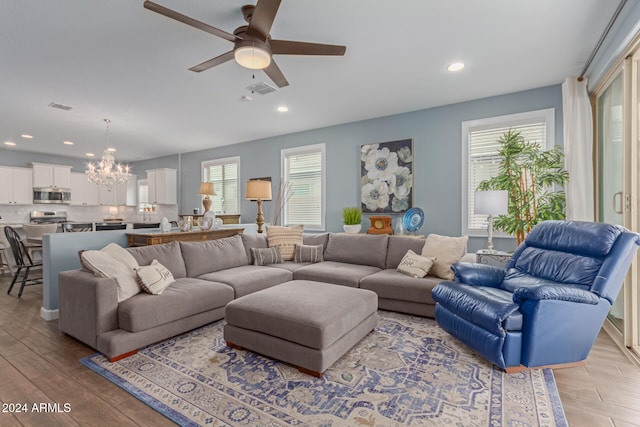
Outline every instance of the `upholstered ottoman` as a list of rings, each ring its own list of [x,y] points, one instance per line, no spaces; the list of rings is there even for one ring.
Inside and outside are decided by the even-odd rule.
[[[301,371],[312,375],[319,376],[374,328],[377,323],[377,293],[367,290],[304,280],[294,280],[257,292],[242,297],[228,303],[225,309],[225,318],[224,337],[230,347],[250,350],[294,365]]]

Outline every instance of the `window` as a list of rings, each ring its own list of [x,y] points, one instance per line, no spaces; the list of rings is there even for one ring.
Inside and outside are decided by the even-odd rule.
[[[500,146],[498,139],[506,132],[512,129],[520,132],[527,142],[536,142],[546,149],[552,148],[554,144],[554,108],[536,111],[463,122],[462,127],[462,156],[463,162],[462,169],[463,173],[462,186],[462,235],[485,236],[487,216],[474,214],[474,192],[482,181],[489,179],[497,174],[500,159],[498,153]]]
[[[141,213],[155,211],[155,206],[148,202],[148,183],[147,179],[137,179],[138,199],[138,212]]]
[[[285,202],[283,212],[283,224],[303,224],[306,230],[325,230],[325,144],[313,145],[281,150],[281,165],[282,181],[289,197]]]
[[[239,214],[239,182],[240,157],[229,158],[210,160],[202,162],[202,178],[204,182],[212,182],[214,185],[215,196],[210,196],[212,202],[211,209],[216,214]]]

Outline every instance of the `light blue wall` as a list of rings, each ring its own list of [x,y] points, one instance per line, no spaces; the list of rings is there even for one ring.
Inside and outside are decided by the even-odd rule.
[[[72,166],[72,172],[85,172],[88,160],[70,157],[61,156],[8,149],[0,148],[0,166],[25,167],[32,167],[31,162],[63,165]]]
[[[249,178],[271,176],[276,188],[280,175],[280,149],[320,143],[326,143],[327,196],[326,217],[327,231],[342,231],[341,211],[344,206],[359,205],[359,152],[361,144],[366,144],[412,138],[414,146],[414,206],[420,207],[426,212],[426,223],[420,232],[459,236],[461,232],[461,121],[476,119],[549,108],[555,108],[556,127],[555,132],[556,143],[562,145],[562,97],[560,84],[536,89],[478,100],[291,134],[201,151],[181,154],[181,212],[190,212],[194,206],[201,206],[197,192],[201,178],[201,161],[236,156],[240,156],[240,178],[243,198],[244,184]],[[242,200],[241,211],[243,222],[253,222],[256,215],[256,203]],[[516,247],[512,239],[497,239],[496,245],[498,249],[512,250]],[[469,249],[473,251],[484,247],[485,239],[476,238],[470,240]]]

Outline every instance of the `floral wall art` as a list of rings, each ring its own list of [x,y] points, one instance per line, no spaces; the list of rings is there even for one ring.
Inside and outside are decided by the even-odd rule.
[[[411,139],[361,145],[361,205],[364,213],[404,213],[413,206],[413,145]]]

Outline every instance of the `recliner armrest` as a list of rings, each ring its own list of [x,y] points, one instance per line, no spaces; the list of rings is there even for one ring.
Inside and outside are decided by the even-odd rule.
[[[451,267],[456,277],[456,281],[475,286],[485,286],[499,288],[505,276],[505,271],[497,267],[483,264],[470,263],[462,262],[458,262]]]
[[[522,288],[516,289],[513,295],[513,302],[520,305],[527,300],[554,300],[581,303],[586,304],[597,305],[600,298],[594,293],[590,291],[570,286],[562,285],[541,285],[541,286],[530,288]]]

